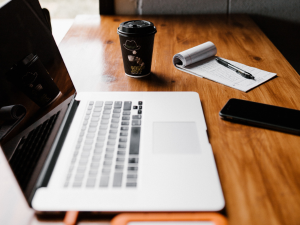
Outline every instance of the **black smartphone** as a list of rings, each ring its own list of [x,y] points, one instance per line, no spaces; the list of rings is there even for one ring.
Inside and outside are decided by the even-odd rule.
[[[238,99],[230,99],[222,109],[219,114],[222,119],[229,120],[235,122],[244,124],[257,126],[289,133],[300,135],[300,111],[292,109],[286,108],[270,105],[254,102]]]

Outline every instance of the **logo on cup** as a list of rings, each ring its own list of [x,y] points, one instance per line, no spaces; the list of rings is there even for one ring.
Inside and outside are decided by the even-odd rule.
[[[33,83],[36,79],[38,75],[35,71],[35,73],[27,72],[22,78],[22,79],[26,85],[30,86],[28,87],[33,87]]]
[[[130,51],[134,51],[139,50],[141,46],[138,46],[134,40],[126,40],[125,44],[123,44],[124,48]]]
[[[128,55],[128,60],[132,62],[135,60],[135,56],[132,55]]]

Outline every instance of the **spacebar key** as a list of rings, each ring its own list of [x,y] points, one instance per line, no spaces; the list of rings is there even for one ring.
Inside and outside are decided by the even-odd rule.
[[[129,153],[131,155],[135,155],[139,154],[140,135],[141,127],[132,127],[131,130],[130,146]]]

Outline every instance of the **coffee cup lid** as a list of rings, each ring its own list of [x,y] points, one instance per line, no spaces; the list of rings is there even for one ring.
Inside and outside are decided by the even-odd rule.
[[[153,23],[145,20],[132,20],[130,21],[122,22],[118,28],[118,34],[133,35],[145,35],[154,34],[157,32],[156,28]]]

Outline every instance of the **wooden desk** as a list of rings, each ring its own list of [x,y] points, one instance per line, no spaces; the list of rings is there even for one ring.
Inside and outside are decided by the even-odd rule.
[[[226,209],[230,225],[300,224],[300,140],[299,136],[242,125],[224,121],[218,115],[219,111],[230,98],[236,98],[291,108],[300,110],[300,77],[287,61],[253,21],[246,15],[226,16],[204,15],[206,16],[100,16],[79,16],[61,43],[59,47],[77,91],[194,91],[199,93],[207,123],[209,137],[216,160],[226,202]],[[208,80],[199,78],[177,70],[172,64],[172,58],[174,54],[200,44],[211,40],[217,47],[219,56],[265,70],[277,73],[277,77],[247,93],[242,92]],[[120,23],[131,19],[145,19],[153,22],[157,28],[157,33],[155,37],[152,67],[152,75],[142,79],[136,79],[125,77],[117,28]]]
[[[291,108],[300,110],[300,77],[282,55],[257,26],[247,15],[228,16],[207,16],[158,16],[154,17],[146,16],[141,17],[133,16],[79,16],[61,43],[59,47],[77,91],[196,91],[200,96],[208,128],[209,139],[211,143],[217,164],[226,202],[226,210],[230,225],[300,224],[300,140],[299,136],[227,122],[220,119],[218,113],[225,103],[231,98],[237,98]],[[217,47],[219,56],[278,74],[275,78],[247,93],[242,92],[208,80],[199,78],[175,69],[171,62],[174,54],[207,41],[212,41]],[[155,37],[154,50],[152,66],[152,75],[142,79],[135,79],[125,76],[124,72],[119,39],[117,33],[117,27],[121,22],[134,19],[143,19],[151,21],[156,25],[158,31]]]

